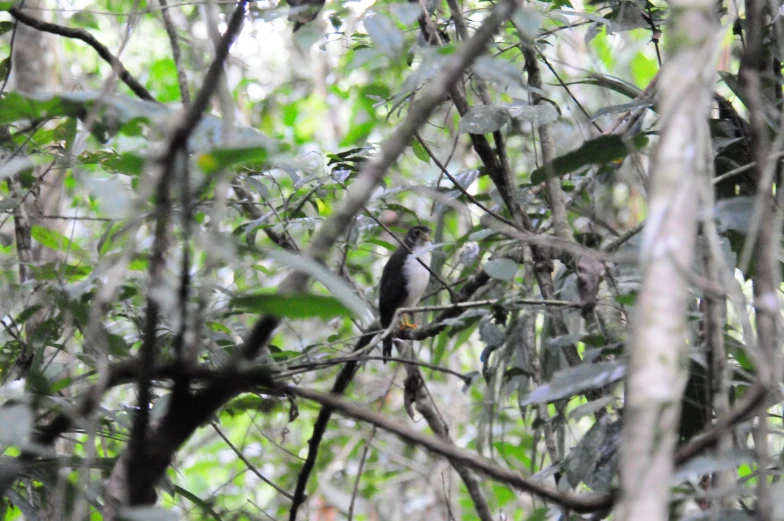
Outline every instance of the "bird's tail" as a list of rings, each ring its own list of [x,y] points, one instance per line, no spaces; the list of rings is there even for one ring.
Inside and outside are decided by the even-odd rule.
[[[384,363],[386,364],[388,360],[387,359],[391,357],[393,345],[393,339],[391,335],[383,340],[383,351],[382,351],[384,358]]]

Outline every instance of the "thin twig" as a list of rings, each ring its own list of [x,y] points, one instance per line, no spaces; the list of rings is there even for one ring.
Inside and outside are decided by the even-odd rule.
[[[441,171],[466,198],[489,215],[506,224],[513,227],[518,228],[516,224],[493,211],[488,208],[471,195],[448,171],[443,164],[439,161],[435,155],[418,133],[416,137],[418,141],[431,158],[436,165]]]
[[[170,14],[166,0],[158,0],[162,7],[161,12],[162,19],[172,48],[172,55],[177,73],[179,87],[183,106],[187,108],[190,104],[190,91],[188,87],[187,79],[182,62],[182,54],[178,35]]]
[[[572,92],[567,84],[562,80],[560,76],[555,70],[546,57],[535,45],[535,49],[538,57],[542,59],[542,60],[557,80],[561,86],[575,103],[590,123],[595,127],[598,132],[603,133],[602,129],[595,120],[588,112]]]
[[[375,436],[377,431],[377,426],[372,426],[371,431],[365,442],[353,488],[347,516],[347,521],[352,521],[355,503],[367,456],[371,447],[371,443]],[[397,376],[397,367],[395,373],[386,390],[383,397],[380,401],[379,411],[387,401],[389,394],[394,386],[394,382]]]
[[[246,467],[262,481],[270,486],[283,496],[290,500],[293,499],[292,495],[267,478],[244,456],[243,452],[233,445],[231,442],[220,429],[218,425],[213,420],[210,424],[219,436],[235,454],[246,466]]]

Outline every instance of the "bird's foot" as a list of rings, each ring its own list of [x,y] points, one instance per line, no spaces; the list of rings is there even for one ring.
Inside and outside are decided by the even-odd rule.
[[[408,315],[404,313],[402,316],[400,325],[401,329],[417,329],[418,325],[410,320],[409,316]]]

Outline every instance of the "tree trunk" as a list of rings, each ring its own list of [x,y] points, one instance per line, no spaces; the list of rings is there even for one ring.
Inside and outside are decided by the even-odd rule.
[[[660,140],[651,169],[651,191],[648,223],[645,229],[641,254],[642,282],[634,324],[627,384],[620,466],[621,492],[615,515],[617,521],[635,520],[667,521],[673,465],[672,457],[677,438],[680,403],[685,381],[687,304],[689,295],[687,276],[691,269],[696,235],[700,176],[705,175],[711,153],[707,121],[716,74],[715,66],[719,35],[714,3],[708,0],[672,0],[672,18],[669,37],[671,55],[664,65],[659,83],[661,126]]]

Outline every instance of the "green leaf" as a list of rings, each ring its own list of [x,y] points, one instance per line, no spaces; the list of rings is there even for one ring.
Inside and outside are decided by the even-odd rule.
[[[103,142],[118,132],[126,133],[130,135],[140,135],[140,122],[146,122],[152,125],[164,127],[171,124],[172,119],[179,116],[179,112],[160,103],[119,95],[106,96],[101,91],[80,91],[66,94],[41,93],[29,94],[10,92],[0,99],[0,126],[21,120],[66,117],[82,118],[89,113],[99,117],[94,123],[92,133]],[[207,114],[194,131],[188,143],[195,150],[205,150],[216,146],[222,142],[223,128],[226,124],[220,119]],[[256,149],[260,146],[259,140],[266,139],[259,131],[250,127],[235,127],[234,132],[243,143],[246,149],[251,141]],[[261,143],[264,147],[268,147],[269,143]]]
[[[275,294],[261,294],[239,296],[232,299],[231,307],[244,311],[257,314],[270,314],[278,317],[297,318],[307,318],[316,317],[324,319],[329,319],[339,316],[351,316],[350,310],[334,297],[328,296],[305,294],[286,296]]]
[[[625,376],[625,364],[616,361],[579,365],[556,373],[549,383],[539,386],[521,403],[525,405],[536,403],[548,403],[567,398],[591,389],[599,388],[617,381]]]
[[[508,109],[489,105],[480,105],[471,108],[461,119],[459,125],[459,132],[473,134],[485,134],[494,132],[500,129],[509,122],[510,118]]]
[[[525,521],[546,521],[548,512],[547,508],[541,507],[533,512]]]
[[[583,404],[570,411],[567,417],[570,420],[577,421],[586,416],[594,415],[597,411],[602,410],[613,403],[614,397],[610,396],[606,396],[596,400]]]
[[[606,75],[596,73],[590,78],[570,82],[566,82],[566,86],[583,84],[592,85],[604,88],[620,94],[633,100],[639,97],[643,91],[633,84],[621,79]]]
[[[266,146],[253,146],[249,147],[241,147],[216,149],[204,154],[197,155],[197,163],[200,169],[207,174],[212,174],[220,170],[230,168],[239,165],[251,163],[252,164],[264,163],[268,157],[268,151]]]
[[[24,119],[41,119],[49,117],[66,116],[78,117],[83,111],[83,103],[72,102],[58,96],[43,94],[36,95],[22,94],[15,92],[9,92],[0,101],[0,126]]]
[[[529,8],[520,8],[515,11],[512,20],[518,30],[527,38],[532,40],[536,37],[542,22],[543,16],[540,12],[535,9]]]
[[[421,143],[417,140],[412,143],[412,148],[414,153],[417,158],[424,162],[429,164],[430,160],[430,156]]]
[[[485,80],[495,83],[504,88],[519,88],[524,87],[531,90],[535,90],[541,93],[538,89],[531,89],[525,84],[522,73],[521,67],[505,59],[488,56],[484,56],[477,59],[473,66],[473,71]]]
[[[22,324],[35,314],[42,306],[39,304],[35,304],[26,308],[21,312],[19,314],[16,318],[16,322]]]
[[[484,264],[484,271],[491,277],[507,281],[513,279],[519,267],[517,263],[510,259],[504,258],[497,259],[494,259],[489,261]]]
[[[101,165],[109,171],[134,176],[138,176],[142,172],[146,159],[140,155],[130,152],[126,152],[119,154],[112,154],[100,161]]]
[[[307,273],[326,287],[334,297],[338,300],[357,317],[362,318],[372,316],[372,312],[364,301],[357,296],[347,283],[328,270],[322,265],[313,259],[300,255],[293,254],[283,250],[271,250],[268,255],[281,264]]]
[[[415,211],[410,208],[406,206],[394,203],[385,205],[385,209],[391,210],[399,213],[402,215],[408,214],[416,220],[418,217]],[[396,230],[405,235],[406,231],[407,230],[402,229]]]
[[[388,56],[395,57],[401,53],[403,46],[403,34],[397,27],[392,20],[382,15],[373,13],[365,17],[364,24],[369,35],[378,49]]]
[[[625,306],[629,306],[634,305],[637,299],[637,293],[630,293],[620,294],[615,297],[616,302],[620,304]]]
[[[10,57],[7,57],[0,62],[0,82],[5,82],[6,78],[7,78],[10,71],[11,62],[10,61]]]
[[[363,141],[367,138],[376,125],[376,121],[366,121],[364,123],[353,125],[342,139],[339,145],[341,147],[354,145]]]
[[[386,241],[371,238],[367,240],[367,242],[380,246],[390,251],[394,252],[397,248],[396,246]]]
[[[546,181],[546,169],[551,168],[555,176],[561,176],[579,169],[586,165],[597,164],[605,164],[625,158],[631,151],[638,150],[644,147],[649,141],[647,136],[641,134],[629,140],[624,140],[621,136],[613,135],[601,136],[586,142],[576,150],[558,157],[550,164],[537,169],[531,174],[531,184],[538,184]]]
[[[82,280],[92,272],[92,267],[82,264],[76,265],[57,263],[46,263],[38,265],[32,265],[31,268],[36,280],[55,280],[61,277],[69,281]]]
[[[510,115],[520,123],[529,123],[537,127],[557,120],[560,116],[559,110],[552,103],[543,103],[538,105],[534,105],[519,103],[514,103],[509,107]]]
[[[31,229],[31,237],[45,247],[58,251],[67,252],[70,254],[74,254],[81,258],[88,258],[87,252],[77,244],[61,234],[51,229],[35,225]]]
[[[58,140],[64,141],[66,149],[70,151],[75,140],[78,126],[78,120],[75,118],[68,118],[55,128],[54,138]]]
[[[10,21],[0,21],[0,35],[6,34],[7,33],[13,29],[14,25],[14,23]]]
[[[714,209],[714,218],[720,233],[726,233],[729,231],[734,231],[746,235],[750,229],[753,211],[756,199],[754,196],[738,196],[733,198],[718,200]]]

